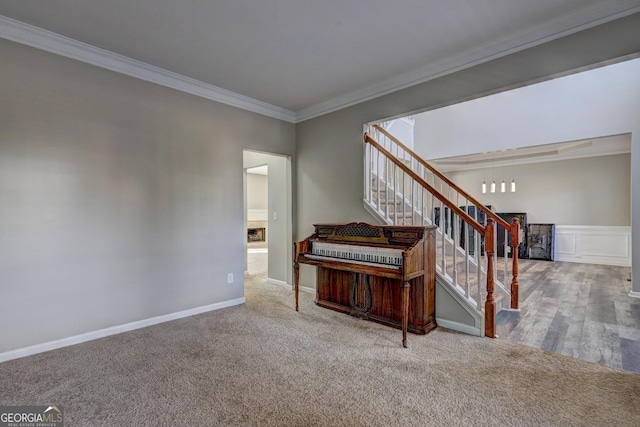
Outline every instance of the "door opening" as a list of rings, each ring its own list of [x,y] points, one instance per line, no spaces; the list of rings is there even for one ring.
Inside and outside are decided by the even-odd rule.
[[[245,218],[245,277],[255,283],[267,283],[284,286],[291,288],[292,264],[292,230],[291,161],[289,157],[285,156],[245,150],[243,154],[244,172]]]

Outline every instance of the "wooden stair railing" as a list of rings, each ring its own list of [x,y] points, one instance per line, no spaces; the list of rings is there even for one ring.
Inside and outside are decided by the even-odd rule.
[[[376,124],[372,127],[393,142],[416,161],[456,192],[461,195],[477,209],[483,211],[487,217],[492,219],[496,224],[501,226],[510,233],[511,237],[510,243],[512,256],[512,275],[510,289],[511,296],[510,309],[519,309],[519,304],[518,293],[519,289],[518,278],[518,264],[517,249],[519,244],[520,226],[518,219],[514,218],[512,223],[510,224],[500,217],[461,188],[424,160],[416,153],[382,127]],[[370,135],[369,139],[374,139]]]
[[[495,231],[496,227],[495,222],[492,218],[489,218],[485,227],[479,223],[466,212],[457,206],[428,183],[421,177],[395,157],[374,139],[365,133],[364,138],[365,142],[376,148],[379,152],[383,153],[386,157],[405,173],[439,200],[443,205],[448,207],[455,215],[459,217],[468,225],[474,228],[485,241],[485,251],[487,255],[487,272],[486,279],[487,299],[484,305],[485,314],[484,319],[485,336],[495,338],[496,336],[496,303],[493,296],[494,290],[494,259]]]
[[[441,202],[456,214],[461,217],[478,232],[484,235],[484,227],[469,215],[449,200],[419,176],[412,170],[396,158],[390,153],[374,139],[365,133],[365,141],[370,144],[381,152],[387,155],[390,161],[391,161],[408,175],[415,181],[421,185],[436,197]]]

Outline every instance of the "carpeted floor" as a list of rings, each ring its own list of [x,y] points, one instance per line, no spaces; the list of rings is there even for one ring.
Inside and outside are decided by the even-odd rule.
[[[503,341],[467,336],[439,328],[425,336],[409,335],[409,349],[402,348],[399,331],[314,306],[312,295],[301,293],[301,312],[295,313],[291,290],[266,283],[262,271],[250,269],[246,279],[246,304],[154,326],[0,364],[0,405],[53,404],[64,406],[67,426],[180,425],[209,426],[458,426],[463,425],[548,426],[640,426],[640,376]],[[250,254],[252,261],[266,255]]]

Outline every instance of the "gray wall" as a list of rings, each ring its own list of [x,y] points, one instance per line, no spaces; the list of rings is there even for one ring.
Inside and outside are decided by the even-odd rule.
[[[168,89],[0,39],[0,241],[0,352],[19,348],[126,323],[243,297],[243,148],[294,155],[294,125]],[[235,283],[227,284],[227,273],[234,273]]]
[[[362,127],[364,123],[445,106],[527,83],[603,61],[640,52],[640,13],[625,18],[446,76],[326,115],[300,123],[296,126],[297,172],[297,211],[295,237],[303,238],[310,233],[314,222],[367,220],[372,221],[362,206],[363,151]],[[640,157],[632,154],[632,177],[640,177]],[[640,212],[640,188],[634,187],[632,196],[634,212]],[[635,215],[633,224],[634,242],[640,242],[640,215]],[[311,273],[301,274],[301,285],[313,287],[315,283]],[[640,269],[634,269],[634,282],[640,288]],[[634,265],[640,265],[640,251],[634,251]],[[631,143],[640,150],[640,140],[636,135]]]
[[[530,223],[553,223],[561,225],[606,226],[630,226],[630,154],[621,154],[587,158],[527,164],[510,167],[500,167],[451,172],[447,176],[483,203],[494,206],[497,212],[526,212]],[[482,194],[481,183],[485,179],[488,188],[494,174],[498,192]],[[512,176],[516,178],[517,190],[514,194],[508,191]],[[504,176],[508,192],[500,193],[500,182]]]

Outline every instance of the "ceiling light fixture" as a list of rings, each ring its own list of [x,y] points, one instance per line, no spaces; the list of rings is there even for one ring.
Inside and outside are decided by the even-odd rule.
[[[514,175],[515,171],[515,150],[514,148],[514,153],[512,156],[512,180],[510,186],[510,192],[514,193],[515,191],[516,193],[516,184]]]
[[[483,194],[487,194],[487,190],[491,193],[496,193],[495,166],[495,158],[496,152],[491,153],[492,161],[492,175],[493,177],[488,190],[487,187],[486,179],[482,180],[481,190]],[[512,174],[512,178],[509,187],[509,192],[516,193],[516,184],[514,172],[515,172],[515,154],[511,154],[511,158]],[[500,192],[505,193],[507,192],[507,185],[503,174],[503,177],[500,183]],[[500,153],[500,160],[503,163],[507,163],[509,159],[504,157],[506,156],[502,153]],[[504,166],[503,169],[507,169]]]

